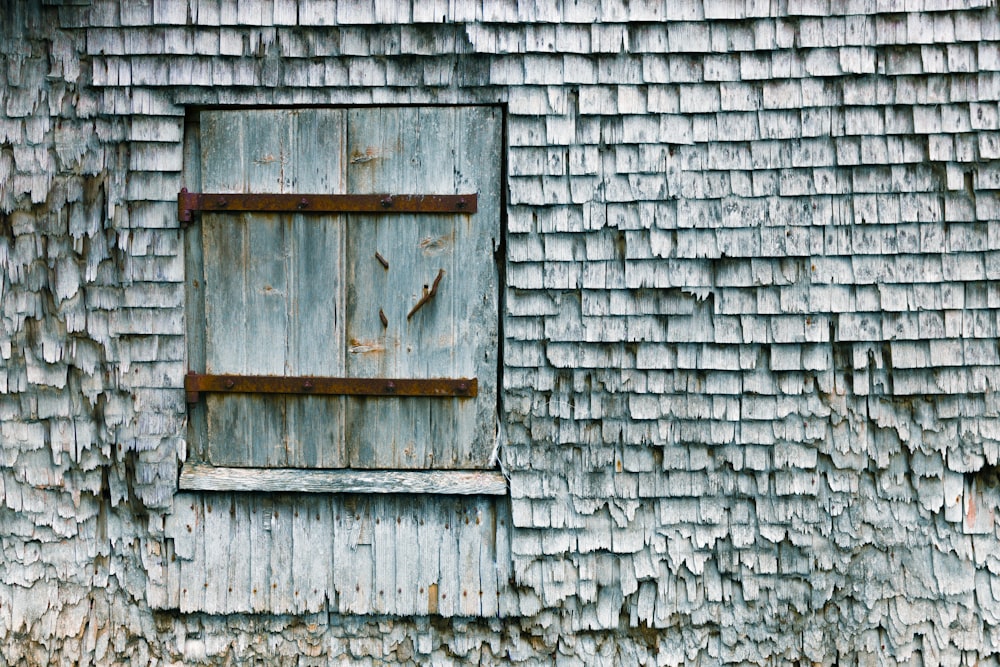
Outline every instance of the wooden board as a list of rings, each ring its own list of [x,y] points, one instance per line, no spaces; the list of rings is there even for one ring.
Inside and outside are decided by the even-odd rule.
[[[350,433],[349,456],[352,467],[419,468],[469,468],[486,466],[493,443],[496,392],[497,302],[498,280],[492,245],[499,235],[499,190],[500,130],[498,111],[484,108],[386,108],[353,110],[348,113],[348,190],[352,193],[393,192],[441,194],[460,192],[480,192],[480,207],[477,215],[350,216],[347,233],[347,374],[360,377],[478,377],[480,390],[476,399],[434,399],[348,398],[347,426]],[[407,317],[442,271],[435,298]]]
[[[189,369],[203,369],[205,365],[205,345],[204,282],[203,242],[200,234],[190,229],[183,235],[185,259],[185,311],[187,363]],[[201,191],[201,167],[200,122],[189,122],[185,124],[184,145],[184,164],[183,187],[194,192]],[[196,460],[206,460],[207,428],[205,402],[188,406],[188,456]]]
[[[188,612],[295,614],[327,612],[394,615],[495,616],[500,612],[500,598],[508,588],[510,554],[505,537],[496,531],[489,518],[510,513],[507,498],[483,497],[386,496],[217,493],[208,495],[181,493],[175,495],[172,518],[167,521],[163,563],[165,594],[157,597],[157,607]]]
[[[428,378],[433,377],[477,377],[480,392],[476,398],[354,398],[315,396],[208,395],[192,411],[193,450],[201,461],[223,466],[312,468],[465,469],[487,467],[496,432],[498,270],[493,252],[499,237],[500,200],[501,118],[498,109],[467,107],[218,111],[201,112],[200,130],[187,150],[200,156],[188,183],[209,192],[450,194],[477,191],[480,203],[477,214],[366,215],[207,213],[189,234],[189,322],[204,322],[191,339],[188,356],[199,372],[223,374]],[[440,274],[436,296],[411,315],[412,309]]]
[[[231,468],[189,463],[182,467],[179,486],[182,490],[223,491],[250,491],[271,492],[286,491],[316,493],[365,493],[388,494],[396,493],[459,495],[506,495],[507,481],[499,471],[430,471],[356,470],[350,469],[328,470],[277,468]]]
[[[204,269],[205,373],[339,376],[344,374],[343,271],[343,220],[336,215],[205,214],[200,226]],[[201,129],[202,187],[213,192],[343,192],[344,112],[336,110],[203,112]],[[343,397],[229,396],[207,396],[207,461],[221,465],[338,467],[344,464]]]

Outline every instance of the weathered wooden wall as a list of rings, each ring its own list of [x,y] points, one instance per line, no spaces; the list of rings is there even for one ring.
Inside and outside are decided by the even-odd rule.
[[[290,665],[372,661],[669,664],[996,664],[1000,648],[1000,541],[998,535],[1000,240],[1000,16],[992,0],[879,0],[452,2],[269,0],[104,0],[45,3],[13,0],[0,5],[0,652],[9,664],[221,662],[280,656]],[[502,620],[370,617],[321,612],[295,615],[153,613],[147,595],[162,583],[148,577],[175,548],[177,464],[185,458],[184,262],[175,201],[182,174],[185,112],[198,105],[499,104],[507,108],[506,290],[502,295],[504,464],[510,476],[515,615]]]

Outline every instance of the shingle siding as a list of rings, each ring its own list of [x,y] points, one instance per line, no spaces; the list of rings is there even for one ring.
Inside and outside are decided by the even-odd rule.
[[[0,654],[12,663],[191,663],[282,659],[292,664],[397,662],[567,664],[993,664],[1000,658],[998,561],[1000,328],[1000,167],[1000,21],[992,0],[719,2],[360,2],[97,0],[47,5],[15,0],[0,8],[0,561]],[[185,451],[183,245],[174,200],[182,184],[184,119],[189,107],[500,103],[506,108],[506,213],[502,461],[510,481],[511,586],[503,603],[511,618],[500,620],[155,613],[176,588],[166,561],[194,562],[170,508]]]

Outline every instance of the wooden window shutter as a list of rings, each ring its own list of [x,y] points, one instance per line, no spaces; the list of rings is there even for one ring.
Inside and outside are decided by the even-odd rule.
[[[475,397],[316,395],[296,393],[204,393],[191,408],[191,461],[221,468],[365,469],[370,470],[470,470],[487,468],[495,440],[498,320],[498,269],[494,257],[500,218],[500,111],[481,107],[394,108],[210,111],[200,112],[198,147],[190,152],[187,183],[205,193],[325,195],[374,193],[440,195],[476,193],[475,213],[345,213],[226,211],[205,210],[187,232],[189,364],[194,372],[217,375],[310,378],[475,379]]]

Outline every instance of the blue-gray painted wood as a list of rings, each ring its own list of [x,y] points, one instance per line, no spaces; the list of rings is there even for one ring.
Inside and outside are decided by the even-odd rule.
[[[440,194],[479,192],[479,213],[472,215],[351,216],[347,234],[348,297],[347,302],[348,374],[361,377],[478,377],[480,394],[474,399],[436,399],[348,398],[348,424],[352,467],[425,468],[485,468],[495,440],[497,320],[497,267],[492,253],[495,240],[499,238],[500,116],[495,108],[381,108],[348,111],[348,190],[352,193],[390,192]],[[435,298],[406,318],[440,272],[444,271]],[[376,258],[376,253],[389,263],[386,269]],[[386,314],[387,326],[380,319],[380,312]]]
[[[202,273],[203,312],[192,306],[191,318],[204,317],[204,341],[193,361],[204,355],[205,373],[378,377],[478,377],[480,395],[471,399],[422,399],[206,395],[207,425],[203,427],[205,460],[219,466],[424,469],[467,469],[488,466],[495,439],[498,271],[492,252],[499,236],[500,114],[492,108],[396,108],[392,109],[232,111],[203,111],[200,132],[200,186],[209,192],[381,192],[427,194],[479,193],[479,213],[472,215],[314,216],[262,214],[203,214],[200,246],[192,254],[192,271]],[[409,312],[443,271],[436,296],[408,318]],[[375,256],[388,260],[388,270]]]
[[[337,216],[204,214],[201,223],[205,279],[206,372],[275,375],[316,375],[339,376],[343,374],[343,219]],[[203,189],[214,192],[343,192],[343,112],[335,110],[204,112],[201,119]],[[221,465],[316,467],[338,467],[344,464],[343,398],[338,397],[208,396],[208,461]]]

